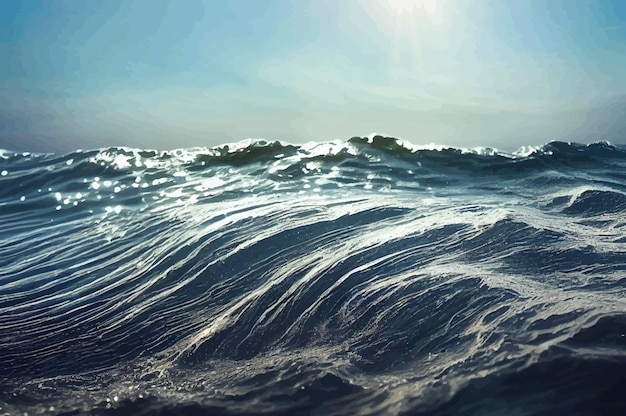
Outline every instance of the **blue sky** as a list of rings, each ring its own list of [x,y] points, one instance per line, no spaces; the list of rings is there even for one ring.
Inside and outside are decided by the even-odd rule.
[[[295,143],[341,139],[377,132],[397,136],[417,144],[434,143],[468,147],[490,146],[508,150],[555,140],[624,142],[626,122],[626,2],[602,0],[509,0],[233,0],[229,1],[105,0],[8,0],[0,2],[0,148],[36,151],[66,151],[115,145],[162,149],[195,146],[212,146],[249,138],[275,139]]]

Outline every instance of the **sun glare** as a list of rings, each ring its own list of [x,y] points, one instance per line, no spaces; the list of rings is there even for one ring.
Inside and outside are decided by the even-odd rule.
[[[432,53],[440,53],[449,46],[452,27],[450,20],[455,14],[449,0],[361,0],[360,4],[375,22],[382,39],[386,41],[388,46],[387,55],[390,79],[423,78],[424,71],[433,66]]]
[[[361,4],[376,18],[385,21],[397,30],[406,31],[407,27],[416,26],[418,30],[424,30],[430,27],[434,27],[439,26],[445,23],[447,4],[447,0],[363,0]]]
[[[437,8],[439,1],[437,0],[382,0],[390,11],[395,14],[412,14],[417,12],[421,12],[430,15],[434,14],[437,10]]]

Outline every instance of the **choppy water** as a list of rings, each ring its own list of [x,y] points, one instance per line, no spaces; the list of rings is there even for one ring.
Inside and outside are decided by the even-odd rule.
[[[585,145],[554,142],[511,155],[488,149],[421,148],[394,139],[377,136],[341,142],[294,145],[257,141],[209,149],[191,149],[163,152],[115,147],[57,156],[0,152],[0,414],[79,414],[116,415],[187,414],[546,414],[626,414],[626,148],[603,143]]]

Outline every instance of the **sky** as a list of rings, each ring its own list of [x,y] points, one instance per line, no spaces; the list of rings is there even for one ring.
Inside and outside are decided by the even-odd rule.
[[[297,143],[346,139],[376,132],[404,139],[418,145],[432,143],[463,147],[487,146],[505,150],[557,140],[587,142],[603,140],[624,144],[626,128],[626,2],[617,0],[209,0],[5,0],[0,2],[0,148],[22,151],[57,152],[113,146],[165,149],[200,146],[210,147],[251,138]]]

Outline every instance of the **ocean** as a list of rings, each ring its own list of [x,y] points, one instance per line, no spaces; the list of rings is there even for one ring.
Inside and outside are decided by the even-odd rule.
[[[56,155],[0,151],[0,415],[406,415],[581,415],[626,414],[626,146],[602,142],[587,144],[553,142],[507,154],[490,148],[462,149],[436,145],[418,146],[392,137],[373,136],[298,145],[256,139],[217,147],[156,151],[118,147]]]

